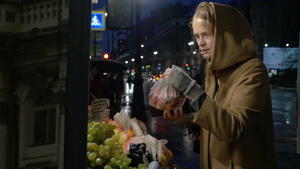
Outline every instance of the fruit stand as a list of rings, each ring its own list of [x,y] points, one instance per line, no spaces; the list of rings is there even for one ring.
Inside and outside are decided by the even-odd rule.
[[[113,117],[109,117],[109,101],[102,99],[96,99],[92,104],[89,113],[87,132],[87,158],[86,162],[87,168],[100,169],[128,169],[165,169],[172,164],[171,163],[173,156],[172,152],[165,146],[168,140],[159,140],[147,133],[147,129],[145,124],[135,118],[130,119],[123,109]]]

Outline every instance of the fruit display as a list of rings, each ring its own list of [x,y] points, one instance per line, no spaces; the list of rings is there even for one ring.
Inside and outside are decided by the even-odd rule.
[[[127,155],[123,153],[122,149],[122,145],[118,143],[116,139],[112,137],[114,134],[115,125],[109,123],[101,122],[92,122],[88,123],[87,146],[87,165],[92,167],[96,167],[105,169],[120,168],[132,168],[128,165],[131,163],[131,159],[127,157]]]
[[[140,164],[143,164],[145,158],[147,161],[147,163],[149,163],[153,161],[152,157],[149,151],[147,150],[146,149],[146,144],[144,143],[131,143],[130,145],[128,157],[132,160],[129,166],[136,167]]]
[[[133,130],[131,129],[129,129],[126,133],[123,128],[117,128],[115,129],[114,130],[115,134],[112,137],[116,139],[118,142],[118,143],[122,145],[126,143],[130,138],[135,136],[135,134]]]
[[[156,108],[156,109],[163,110],[172,110],[180,108],[184,102],[186,97],[183,95],[172,86],[168,85],[166,81],[162,78],[158,81],[157,81],[151,89],[151,90],[148,96],[149,100],[149,105]]]
[[[94,169],[148,169],[150,163],[154,161],[158,162],[162,169],[166,169],[171,160],[169,153],[170,151],[163,144],[160,152],[161,159],[153,159],[151,152],[149,147],[151,147],[147,139],[151,135],[143,136],[136,136],[135,133],[136,129],[129,125],[126,130],[117,121],[110,119],[106,119],[102,122],[92,121],[88,123],[87,134],[87,167],[91,167]],[[157,140],[156,138],[153,140]]]
[[[141,163],[139,162],[145,162],[148,164],[152,162],[153,161],[158,160],[160,159],[153,159],[150,149],[150,145],[151,146],[148,142],[147,136],[142,136],[140,137],[133,137],[129,139],[126,143],[124,147],[123,152],[128,155],[128,157],[132,159],[132,163],[131,166],[135,166],[139,164]],[[167,144],[167,140],[163,139],[162,140],[158,140],[155,138],[153,139],[157,140],[160,144],[161,148],[160,152],[160,156],[161,158],[159,162],[162,169],[166,169],[167,167],[171,162],[173,158],[172,152],[164,145]],[[142,159],[142,161],[139,160]]]

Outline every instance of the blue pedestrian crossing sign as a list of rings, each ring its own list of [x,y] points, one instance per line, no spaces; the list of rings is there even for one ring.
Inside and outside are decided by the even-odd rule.
[[[105,29],[105,11],[92,11],[91,22],[91,30],[100,31],[104,31]]]

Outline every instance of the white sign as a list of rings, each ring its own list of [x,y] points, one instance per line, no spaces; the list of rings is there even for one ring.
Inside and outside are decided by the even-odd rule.
[[[98,0],[92,0],[92,3],[98,3]]]
[[[130,119],[129,117],[123,109],[121,109],[120,113],[116,113],[114,117],[114,120],[118,122],[124,129],[124,130],[127,134],[128,129],[131,127]]]
[[[268,47],[263,49],[263,61],[267,68],[269,69],[284,70],[291,69],[295,69],[297,68],[298,56],[298,48],[288,48],[272,47]]]
[[[97,121],[102,122],[103,120],[104,112],[105,114],[107,107],[108,109],[109,103],[109,99],[101,98],[102,99],[97,99],[93,100],[91,105],[91,109],[88,115],[88,122],[95,121]]]

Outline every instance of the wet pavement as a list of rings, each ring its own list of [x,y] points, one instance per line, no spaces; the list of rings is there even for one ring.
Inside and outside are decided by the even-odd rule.
[[[273,106],[274,122],[276,141],[276,149],[279,166],[280,169],[300,169],[300,155],[296,153],[297,143],[297,134],[296,103],[296,89],[287,89],[281,88],[283,89],[272,89],[272,102]]]
[[[296,89],[286,89],[274,88],[272,91],[272,97],[276,143],[276,149],[279,167],[279,169],[300,169],[300,155],[296,153],[297,128],[296,119]],[[185,169],[199,169],[199,153],[196,153],[193,149],[194,142],[189,137],[187,128],[183,126],[173,125],[161,117],[151,117],[147,106],[148,101],[147,97],[149,90],[149,83],[144,83],[144,97],[146,109],[146,115],[148,118],[147,125],[148,129],[148,133],[159,139],[168,139],[167,147],[173,154],[173,163]],[[131,107],[133,84],[129,89],[129,85],[126,82],[125,89],[125,93],[123,97],[122,109],[130,115]]]

